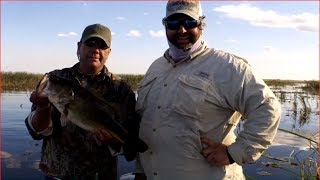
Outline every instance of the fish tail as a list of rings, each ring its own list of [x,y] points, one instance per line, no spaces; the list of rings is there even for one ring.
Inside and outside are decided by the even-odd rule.
[[[140,139],[136,140],[139,142],[137,142],[138,146],[137,144],[138,150],[138,152],[145,152],[148,148],[148,147],[145,142]]]
[[[138,152],[141,152],[139,153],[145,152],[148,148],[148,147],[141,139],[137,138],[131,138],[131,139],[127,141],[127,143],[123,145],[124,155],[127,161],[130,161],[134,160]]]

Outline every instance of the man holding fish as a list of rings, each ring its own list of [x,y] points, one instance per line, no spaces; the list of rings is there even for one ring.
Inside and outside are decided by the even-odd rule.
[[[48,179],[52,178],[67,179],[116,179],[117,175],[117,162],[116,155],[122,152],[128,161],[133,160],[138,152],[144,152],[147,148],[146,144],[138,138],[139,122],[139,117],[135,112],[135,95],[129,85],[116,76],[109,72],[105,65],[111,51],[111,31],[107,27],[100,24],[94,24],[86,27],[83,32],[80,41],[77,45],[77,55],[80,62],[71,67],[52,71],[46,74],[39,83],[35,91],[31,94],[30,101],[33,102],[31,112],[26,119],[26,125],[32,137],[37,140],[43,140],[42,154],[40,164],[40,169],[46,174]]]
[[[246,60],[235,55],[208,47],[202,36],[205,24],[200,2],[196,0],[171,0],[167,3],[166,16],[163,21],[169,46],[168,50],[159,58],[152,63],[139,86],[136,108],[141,115],[141,119],[139,137],[150,147],[147,151],[139,154],[135,180],[141,180],[145,179],[152,180],[200,180],[245,179],[241,165],[256,161],[271,144],[275,136],[279,123],[281,112],[280,104],[268,86],[254,72]],[[243,121],[243,126],[237,135],[233,132],[239,123],[241,116]]]

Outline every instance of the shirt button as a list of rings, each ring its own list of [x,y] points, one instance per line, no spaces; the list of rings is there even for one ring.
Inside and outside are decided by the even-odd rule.
[[[164,87],[167,87],[167,84],[164,84]]]
[[[158,175],[158,173],[156,172],[152,173],[155,175]]]
[[[153,131],[154,132],[157,130],[154,128]]]
[[[162,108],[160,107],[162,106],[157,106],[158,109]]]
[[[151,156],[153,153],[151,150],[150,152]]]

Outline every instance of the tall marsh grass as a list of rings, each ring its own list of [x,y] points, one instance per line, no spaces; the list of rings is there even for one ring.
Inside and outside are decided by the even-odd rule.
[[[35,89],[35,88],[37,84],[43,76],[43,74],[39,74],[23,72],[1,72],[1,77],[2,81],[1,86],[1,91],[22,91],[31,90]]]
[[[138,87],[139,82],[142,80],[144,75],[140,75],[124,74],[118,74],[118,76],[120,76],[123,80],[127,81],[134,90],[136,90]]]
[[[2,72],[1,75],[1,80],[2,78],[1,85],[1,91],[30,91],[34,90],[36,86],[43,76],[44,74],[35,73],[21,72]],[[121,74],[116,74],[119,76],[123,79],[129,83],[134,90],[137,89],[139,81],[141,81],[144,75]]]
[[[264,80],[267,85],[270,86],[277,88],[279,88],[287,86],[295,86],[298,84],[304,84],[302,88],[302,90],[306,91],[312,94],[318,94],[319,90],[319,81],[313,80],[286,80],[270,79],[266,79]]]
[[[2,79],[2,85],[1,90],[4,91],[20,91],[33,90],[41,78],[42,78],[43,74],[36,73],[20,72],[3,72],[1,73]],[[303,83],[307,84],[303,87],[305,91],[306,90],[313,92],[314,94],[318,94],[319,88],[318,81],[303,81],[289,80],[267,79],[265,80],[264,80],[267,85],[277,87],[283,87],[287,85],[294,85],[297,83]],[[133,89],[136,90],[138,86],[138,84],[142,79],[144,75],[140,74],[136,75],[132,74],[116,74],[119,76],[130,84]]]
[[[304,81],[291,80],[287,80],[271,79],[265,79],[264,82],[269,86],[280,87],[289,86],[293,86],[297,83],[300,83]]]
[[[301,88],[304,90],[309,92],[313,94],[318,94],[319,90],[319,81],[305,81],[305,85]]]

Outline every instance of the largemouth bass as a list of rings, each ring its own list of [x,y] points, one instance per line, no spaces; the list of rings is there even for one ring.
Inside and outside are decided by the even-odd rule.
[[[106,130],[122,144],[125,156],[128,161],[133,160],[136,153],[146,151],[148,147],[138,136],[137,134],[133,134],[122,126],[120,122],[125,118],[125,112],[121,112],[122,108],[124,104],[108,102],[98,95],[69,79],[51,74],[46,74],[37,87],[37,95],[43,97],[48,97],[50,103],[54,105],[58,111],[74,124],[87,131],[94,132],[98,129],[102,128]]]

